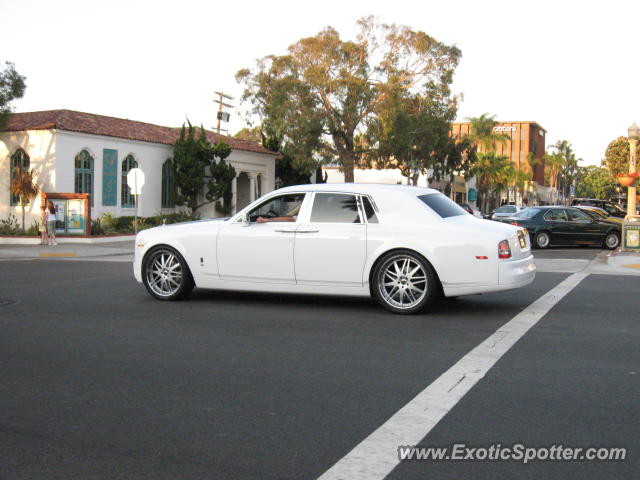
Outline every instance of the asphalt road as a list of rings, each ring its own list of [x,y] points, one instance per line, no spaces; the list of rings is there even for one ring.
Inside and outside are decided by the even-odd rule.
[[[155,301],[133,280],[129,263],[34,260],[0,262],[0,366],[0,479],[190,479],[317,478],[469,351],[569,275],[540,272],[533,284],[521,290],[447,300],[425,315],[406,317],[389,314],[368,299],[225,293],[196,290],[188,302],[168,303]],[[640,467],[637,429],[640,365],[640,326],[628,309],[639,308],[640,277],[588,276],[508,352],[420,443],[441,446],[461,441],[477,445],[523,443],[531,445],[623,446],[630,450],[625,462],[543,462],[527,465],[511,462],[403,462],[391,472],[390,478],[635,478]],[[579,252],[598,253],[598,249],[575,249]]]

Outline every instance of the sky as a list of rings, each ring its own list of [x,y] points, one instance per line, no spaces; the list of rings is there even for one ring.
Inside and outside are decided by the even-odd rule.
[[[569,140],[582,165],[599,164],[610,141],[625,133],[633,121],[640,122],[640,65],[638,61],[640,2],[619,0],[455,1],[325,1],[319,2],[246,0],[238,2],[141,0],[75,1],[0,0],[0,62],[11,61],[27,81],[26,95],[12,104],[17,112],[57,109],[75,110],[171,126],[179,126],[187,119],[208,129],[216,125],[215,91],[222,91],[234,97],[230,123],[224,125],[232,135],[246,125],[240,98],[243,90],[233,77],[240,68],[251,68],[261,56],[286,54],[288,46],[331,25],[346,39],[354,39],[357,18],[374,14],[380,22],[401,24],[426,33],[463,51],[452,90],[463,95],[458,121],[488,113],[503,121],[536,121],[547,130],[547,147],[559,140]]]

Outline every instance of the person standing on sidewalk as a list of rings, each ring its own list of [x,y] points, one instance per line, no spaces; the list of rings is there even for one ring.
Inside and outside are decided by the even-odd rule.
[[[47,220],[48,216],[46,207],[43,204],[41,207],[41,220],[39,230],[41,237],[41,245],[48,245],[47,224]]]
[[[56,228],[56,222],[57,220],[55,207],[52,201],[48,201],[47,210],[47,225],[48,245],[57,245],[55,234]]]

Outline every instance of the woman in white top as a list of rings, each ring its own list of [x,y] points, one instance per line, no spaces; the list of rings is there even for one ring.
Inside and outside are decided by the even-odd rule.
[[[47,210],[47,223],[48,245],[57,245],[55,234],[56,228],[56,223],[57,219],[56,214],[55,207],[52,201],[48,201]]]

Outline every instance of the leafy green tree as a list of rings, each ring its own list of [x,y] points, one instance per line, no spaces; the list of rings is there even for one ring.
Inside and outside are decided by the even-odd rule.
[[[257,143],[261,143],[262,141],[261,126],[257,126],[252,128],[246,127],[240,130],[235,134],[233,136],[234,138],[242,140],[251,141]]]
[[[296,165],[293,157],[288,153],[283,152],[283,139],[283,135],[279,135],[273,134],[268,137],[261,133],[263,146],[272,151],[281,152],[281,157],[276,159],[275,170],[277,181],[279,187],[284,187],[293,185],[306,184],[310,183],[311,172],[300,168]]]
[[[456,114],[458,99],[450,94],[448,82],[437,84],[429,84],[420,92],[413,94],[398,88],[381,103],[377,116],[370,120],[365,137],[365,145],[376,145],[376,147],[360,148],[363,153],[360,164],[370,168],[397,168],[416,185],[420,173],[425,174],[429,169],[433,169],[435,178],[439,179],[447,177],[451,180],[454,173],[464,168],[463,151],[471,145],[467,142],[462,142],[450,136],[450,125]]]
[[[450,83],[461,54],[457,48],[439,42],[425,33],[402,26],[375,23],[373,17],[359,19],[359,32],[355,41],[343,41],[335,29],[327,27],[315,36],[302,39],[289,47],[289,54],[281,56],[270,55],[259,60],[255,70],[243,69],[236,74],[237,80],[244,85],[243,99],[251,103],[251,112],[259,115],[264,125],[284,133],[294,159],[317,157],[323,160],[335,160],[343,169],[346,182],[353,182],[355,165],[358,159],[356,148],[356,136],[367,129],[368,122],[377,116],[386,97],[395,90],[417,91],[429,84],[436,86]],[[372,141],[368,144],[375,146],[378,141]]]
[[[0,72],[0,131],[3,129],[12,110],[10,104],[13,100],[21,98],[24,94],[26,88],[25,77],[18,74],[15,69],[14,64],[10,62],[5,62],[5,69]]]
[[[580,167],[579,178],[576,188],[576,193],[578,197],[583,197],[601,199],[609,199],[615,195],[615,180],[613,175],[607,168],[595,166],[589,166],[585,167]]]
[[[33,172],[24,170],[22,168],[18,167],[15,172],[15,176],[12,180],[10,187],[10,192],[19,198],[19,202],[22,212],[22,230],[25,231],[25,206],[38,195],[39,191],[40,191],[33,178]]]
[[[231,183],[236,176],[235,169],[224,160],[232,153],[230,147],[224,142],[212,144],[207,140],[205,130],[201,126],[199,136],[195,137],[195,128],[188,122],[188,129],[183,125],[180,136],[173,145],[173,166],[175,170],[176,204],[187,206],[193,215],[200,207],[223,199],[222,212],[231,209],[232,190]],[[205,201],[200,200],[202,194]]]
[[[629,172],[629,168],[630,146],[627,137],[621,136],[608,144],[605,154],[605,158],[601,162],[601,166],[608,168],[613,175]]]

